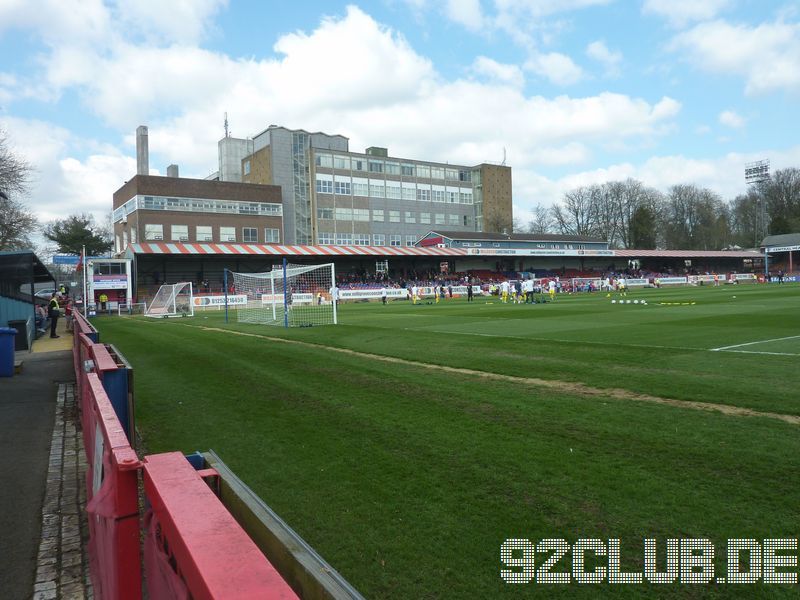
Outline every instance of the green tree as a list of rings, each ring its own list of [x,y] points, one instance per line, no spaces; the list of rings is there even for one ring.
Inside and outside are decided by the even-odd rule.
[[[97,256],[109,252],[113,246],[102,227],[96,224],[92,215],[81,214],[79,215],[71,215],[64,219],[55,221],[47,225],[43,231],[44,236],[57,245],[57,252],[75,254],[79,254],[84,246],[88,256]]]
[[[655,249],[657,244],[658,234],[657,230],[658,226],[656,212],[649,206],[643,204],[634,209],[629,225],[630,247],[641,249]]]
[[[27,162],[16,154],[9,146],[5,132],[0,129],[0,251],[32,247],[30,236],[38,227],[38,222],[34,214],[20,201],[15,197],[25,195],[28,191],[31,168]]]

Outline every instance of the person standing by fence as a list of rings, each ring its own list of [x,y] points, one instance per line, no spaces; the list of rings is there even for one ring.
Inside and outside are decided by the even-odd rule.
[[[56,332],[57,322],[60,315],[60,309],[57,292],[54,292],[49,302],[49,310],[48,315],[51,321],[50,334],[51,339],[60,337]]]

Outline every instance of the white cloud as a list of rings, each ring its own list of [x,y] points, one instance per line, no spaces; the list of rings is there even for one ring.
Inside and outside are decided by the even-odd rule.
[[[516,65],[500,63],[484,56],[479,56],[475,60],[472,66],[472,71],[491,80],[516,87],[521,87],[524,83],[524,76],[521,69]]]
[[[574,84],[580,81],[583,77],[583,72],[580,66],[576,65],[569,56],[556,52],[536,54],[526,61],[524,68],[545,78],[556,85],[562,86],[566,86]]]
[[[602,39],[587,44],[586,53],[588,57],[600,63],[604,67],[606,75],[611,76],[618,76],[620,72],[619,66],[622,60],[622,54],[617,51],[611,51]]]
[[[448,18],[472,31],[480,31],[484,25],[484,19],[481,8],[480,0],[447,0],[445,7],[445,13]]]
[[[718,119],[721,124],[734,129],[742,128],[745,124],[745,119],[734,111],[732,110],[724,110],[719,115]]]
[[[527,15],[535,17],[539,17],[582,9],[594,6],[602,6],[610,3],[614,0],[560,0],[556,2],[552,0],[495,0],[495,5],[499,13],[519,15]]]
[[[645,14],[654,14],[668,20],[671,25],[680,27],[690,22],[708,20],[715,17],[731,4],[731,0],[645,0],[642,10]]]
[[[175,43],[179,44],[196,43],[205,37],[216,13],[228,4],[228,0],[170,0],[166,3],[162,0],[113,0],[115,17],[121,25],[137,35],[151,42],[170,44]]]
[[[688,61],[704,71],[741,76],[747,81],[745,89],[748,94],[761,94],[778,90],[800,91],[800,23],[788,23],[784,22],[764,23],[754,27],[730,24],[722,20],[700,24],[691,29],[676,36],[670,45],[671,50],[684,51]]]

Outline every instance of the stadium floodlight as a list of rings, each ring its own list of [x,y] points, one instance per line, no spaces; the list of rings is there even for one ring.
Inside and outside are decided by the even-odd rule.
[[[181,282],[174,284],[165,284],[160,287],[149,307],[145,310],[145,316],[157,318],[162,318],[184,316],[194,316],[193,288],[191,282]]]
[[[283,265],[275,265],[271,271],[259,273],[248,273],[225,271],[226,317],[227,322],[229,309],[235,309],[237,322],[246,323],[276,325],[287,327],[306,327],[320,325],[337,324],[337,307],[331,296],[331,291],[335,283],[335,271],[333,263],[318,265],[300,265],[290,264],[284,259]],[[229,275],[232,279],[234,294],[247,296],[247,305],[237,305],[229,304],[227,299],[231,281]]]

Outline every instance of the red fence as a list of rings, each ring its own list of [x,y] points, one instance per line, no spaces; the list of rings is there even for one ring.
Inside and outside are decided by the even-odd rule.
[[[130,416],[117,414],[126,409],[127,403],[113,404],[104,385],[113,386],[116,363],[104,345],[98,343],[98,333],[79,313],[75,318],[73,353],[85,450],[88,464],[86,482],[89,534],[88,553],[95,598],[141,600],[142,590],[140,501],[138,486],[139,473],[143,472],[146,504],[151,507],[145,517],[145,569],[148,597],[154,599],[192,598],[196,599],[297,598],[293,591],[236,522],[201,476],[215,473],[196,471],[180,453],[151,455],[139,460],[121,423]]]

